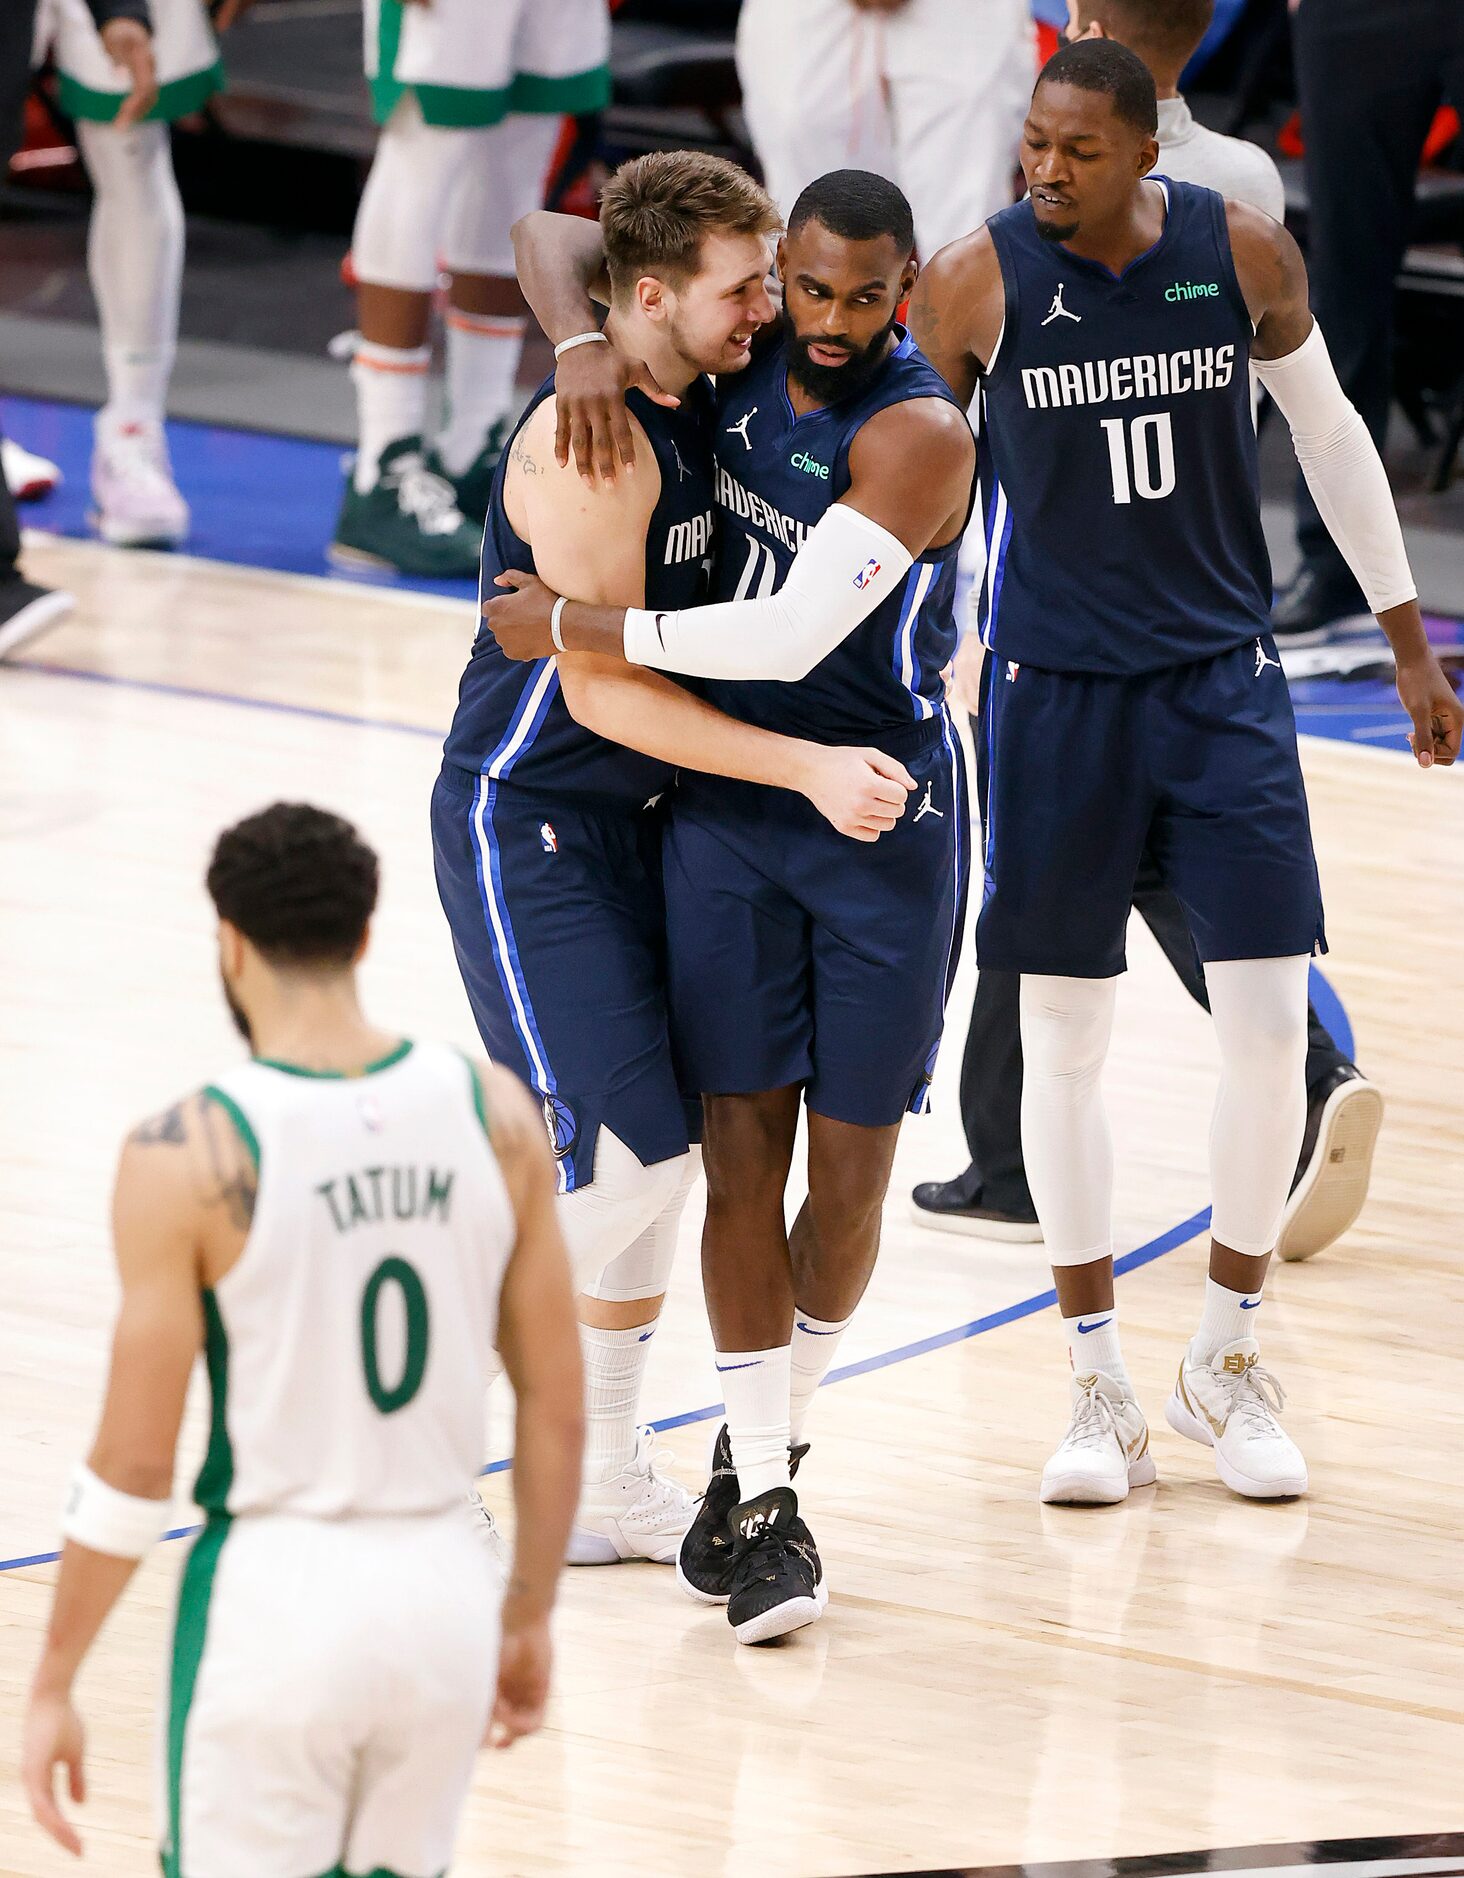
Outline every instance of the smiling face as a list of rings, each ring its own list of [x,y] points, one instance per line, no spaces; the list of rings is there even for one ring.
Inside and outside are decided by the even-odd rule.
[[[900,304],[909,296],[918,271],[912,258],[891,235],[859,240],[837,236],[815,219],[804,222],[780,244],[778,257],[784,288],[788,371],[810,395],[826,403],[850,396],[863,387],[882,363]]]
[[[1118,116],[1112,95],[1053,80],[1037,85],[1023,130],[1021,160],[1040,236],[1057,243],[1074,240],[1084,230],[1111,224],[1131,200],[1138,184],[1159,160],[1156,139]]]
[[[642,311],[655,323],[663,324],[678,353],[694,371],[718,374],[735,373],[750,363],[752,334],[777,316],[766,285],[771,262],[771,244],[765,235],[712,233],[702,239],[696,270],[682,281],[645,279],[636,284]]]

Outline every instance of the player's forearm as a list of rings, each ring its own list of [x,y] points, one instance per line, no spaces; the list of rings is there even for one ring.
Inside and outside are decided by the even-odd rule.
[[[604,245],[597,223],[538,209],[521,218],[511,229],[517,273],[524,296],[542,329],[553,344],[600,326],[602,320],[591,292],[605,269]]]
[[[556,1385],[552,1390],[518,1392],[516,1403],[514,1470],[515,1538],[513,1562],[505,1604],[527,1620],[547,1615],[552,1606],[579,1495],[584,1431],[580,1375],[575,1371],[572,1390]]]
[[[605,664],[576,686],[566,686],[566,701],[576,721],[606,739],[682,768],[800,792],[807,788],[814,745],[736,721],[659,674]]]
[[[81,1665],[116,1602],[120,1598],[137,1567],[138,1559],[117,1557],[68,1541],[64,1546],[49,1628],[35,1679],[35,1689],[47,1694],[68,1694]]]

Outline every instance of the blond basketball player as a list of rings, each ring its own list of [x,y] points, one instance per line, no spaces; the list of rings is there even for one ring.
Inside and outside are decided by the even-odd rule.
[[[567,1264],[554,1220],[548,1153],[537,1112],[509,1075],[376,1028],[360,1012],[354,978],[376,899],[377,859],[346,822],[308,806],[276,804],[224,833],[209,868],[225,994],[254,1058],[140,1126],[123,1146],[113,1210],[122,1299],[100,1432],[72,1483],[54,1611],[26,1717],[23,1775],[36,1820],[73,1854],[81,1842],[52,1789],[62,1767],[74,1802],[84,1800],[83,1731],[71,1690],[86,1653],[144,1553],[169,1525],[175,1450],[192,1361],[204,1349],[212,1398],[210,1438],[194,1494],[206,1517],[183,1568],[167,1678],[162,1745],[162,1863],[168,1878],[293,1878],[335,1872],[427,1878],[446,1869],[479,1743],[504,1746],[541,1724],[549,1675],[549,1614],[579,1485],[582,1383]],[[517,1396],[515,1556],[506,1596],[463,1502],[481,1455],[482,1399],[496,1341]]]

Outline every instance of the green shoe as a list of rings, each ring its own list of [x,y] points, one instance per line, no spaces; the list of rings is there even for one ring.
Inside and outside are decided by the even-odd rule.
[[[364,495],[356,490],[349,471],[338,523],[327,555],[333,562],[346,566],[388,567],[409,575],[432,578],[476,578],[480,563],[483,525],[469,521],[456,505],[451,483],[429,470],[423,458],[420,437],[406,437],[395,442],[380,454],[378,483]]]
[[[488,433],[481,451],[460,475],[455,475],[445,466],[435,445],[428,453],[427,466],[435,474],[451,484],[459,508],[463,514],[481,525],[486,518],[498,465],[512,433],[514,420],[507,415],[496,422]]]

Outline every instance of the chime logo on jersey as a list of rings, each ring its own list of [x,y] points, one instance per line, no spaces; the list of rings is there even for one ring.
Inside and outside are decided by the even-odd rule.
[[[557,835],[551,824],[546,821],[540,825],[539,834],[543,851],[550,854],[557,853],[558,849],[558,840]]]
[[[854,577],[853,584],[856,589],[862,591],[871,583],[880,572],[881,564],[877,559],[871,558],[859,572]]]
[[[800,452],[790,457],[790,466],[826,482],[832,473],[829,465],[821,463],[804,452]]]
[[[578,1126],[572,1110],[557,1094],[549,1093],[543,1097],[543,1113],[551,1150],[557,1159],[563,1159],[571,1153],[578,1133]]]

